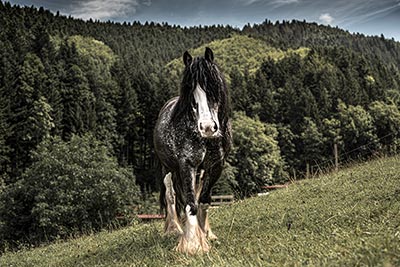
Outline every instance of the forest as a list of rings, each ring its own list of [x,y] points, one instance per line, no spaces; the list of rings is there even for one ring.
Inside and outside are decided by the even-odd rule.
[[[35,244],[106,227],[113,223],[118,215],[133,207],[137,213],[153,200],[152,193],[159,191],[158,164],[153,151],[153,129],[159,110],[168,99],[178,94],[183,66],[181,56],[187,49],[194,55],[200,55],[206,46],[211,47],[228,84],[232,110],[231,114],[234,133],[234,145],[221,178],[213,193],[229,193],[241,198],[260,192],[260,186],[286,182],[333,167],[333,145],[338,147],[340,162],[363,160],[379,155],[397,154],[400,148],[400,43],[382,36],[369,36],[304,21],[265,21],[259,24],[247,25],[241,29],[220,25],[191,27],[135,21],[121,23],[74,19],[40,8],[14,6],[7,2],[0,2],[0,250],[26,243]]]

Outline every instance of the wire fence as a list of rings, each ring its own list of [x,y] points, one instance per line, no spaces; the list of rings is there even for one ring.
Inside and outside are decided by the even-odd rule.
[[[321,161],[314,161],[314,164],[310,166],[309,174],[312,178],[323,173],[336,169],[341,166],[344,166],[358,162],[367,158],[379,157],[387,153],[384,148],[376,149],[377,143],[382,144],[382,140],[386,139],[395,135],[397,133],[390,133],[377,139],[367,143],[355,148],[348,151],[343,151],[337,154],[337,160],[334,155],[328,159]],[[369,150],[368,156],[360,154],[360,153],[365,151]],[[336,162],[338,162],[339,166],[336,165]]]

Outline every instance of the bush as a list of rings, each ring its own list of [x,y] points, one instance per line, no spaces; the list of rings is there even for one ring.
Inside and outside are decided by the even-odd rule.
[[[239,193],[240,197],[248,196],[259,191],[261,186],[269,184],[280,183],[287,180],[287,174],[284,170],[285,165],[281,155],[277,140],[278,132],[275,126],[270,124],[266,124],[257,119],[248,118],[244,113],[239,112],[234,114],[233,125],[234,134],[233,135],[234,142],[233,150],[229,159],[229,163],[235,168],[228,173],[236,175],[236,189]]]
[[[380,140],[380,142],[388,153],[395,154],[400,152],[400,111],[398,106],[392,100],[388,104],[384,102],[380,101],[374,101],[369,106],[369,113],[370,113],[377,131],[377,135]]]
[[[380,148],[380,147],[376,133],[376,128],[374,124],[373,119],[369,112],[365,110],[362,106],[357,106],[347,105],[343,102],[339,100],[338,108],[339,112],[338,116],[341,126],[340,130],[344,147],[344,151],[349,158],[356,154],[359,158],[367,157]]]
[[[229,162],[225,162],[225,164],[224,168],[220,177],[214,186],[212,190],[212,194],[215,195],[229,195],[233,194],[237,195],[241,195],[238,182],[236,181],[236,177],[237,169],[233,166],[230,165]]]
[[[137,204],[139,189],[135,184],[135,180],[132,171],[120,167],[115,159],[109,155],[105,146],[91,136],[78,137],[74,135],[69,142],[65,142],[58,138],[41,142],[33,156],[33,163],[16,183],[7,186],[1,196],[0,215],[4,222],[0,231],[5,239],[12,240],[28,241],[34,243],[66,236],[73,234],[99,229],[108,225],[115,219],[116,215],[128,205]]]

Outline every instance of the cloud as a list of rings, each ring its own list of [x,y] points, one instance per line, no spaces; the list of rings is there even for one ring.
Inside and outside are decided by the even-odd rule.
[[[251,5],[254,3],[261,1],[259,0],[243,0],[243,4],[246,6]]]
[[[272,2],[272,3],[282,5],[297,3],[300,1],[298,0],[275,0],[273,1]]]
[[[136,13],[139,4],[138,0],[89,0],[87,1],[81,2],[75,7],[71,11],[71,15],[77,18],[81,18],[85,20],[91,19],[105,20],[105,19],[125,17]],[[149,0],[145,3],[151,3]]]
[[[277,5],[279,6],[284,5],[296,3],[297,3],[301,0],[274,0],[270,1],[254,0],[242,0],[245,6],[250,5],[251,5],[258,2],[264,2],[268,4]]]
[[[143,0],[142,4],[146,6],[151,6],[152,4],[151,0]]]
[[[327,24],[331,24],[334,20],[334,18],[328,13],[324,13],[320,15],[319,19],[322,23]]]

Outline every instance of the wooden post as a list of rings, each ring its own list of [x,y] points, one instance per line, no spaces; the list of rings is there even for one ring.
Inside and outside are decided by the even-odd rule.
[[[310,176],[310,166],[308,162],[306,162],[306,178],[309,178]]]
[[[338,150],[337,143],[334,143],[334,150],[335,166],[335,171],[337,172],[339,168],[339,163],[338,154]]]

